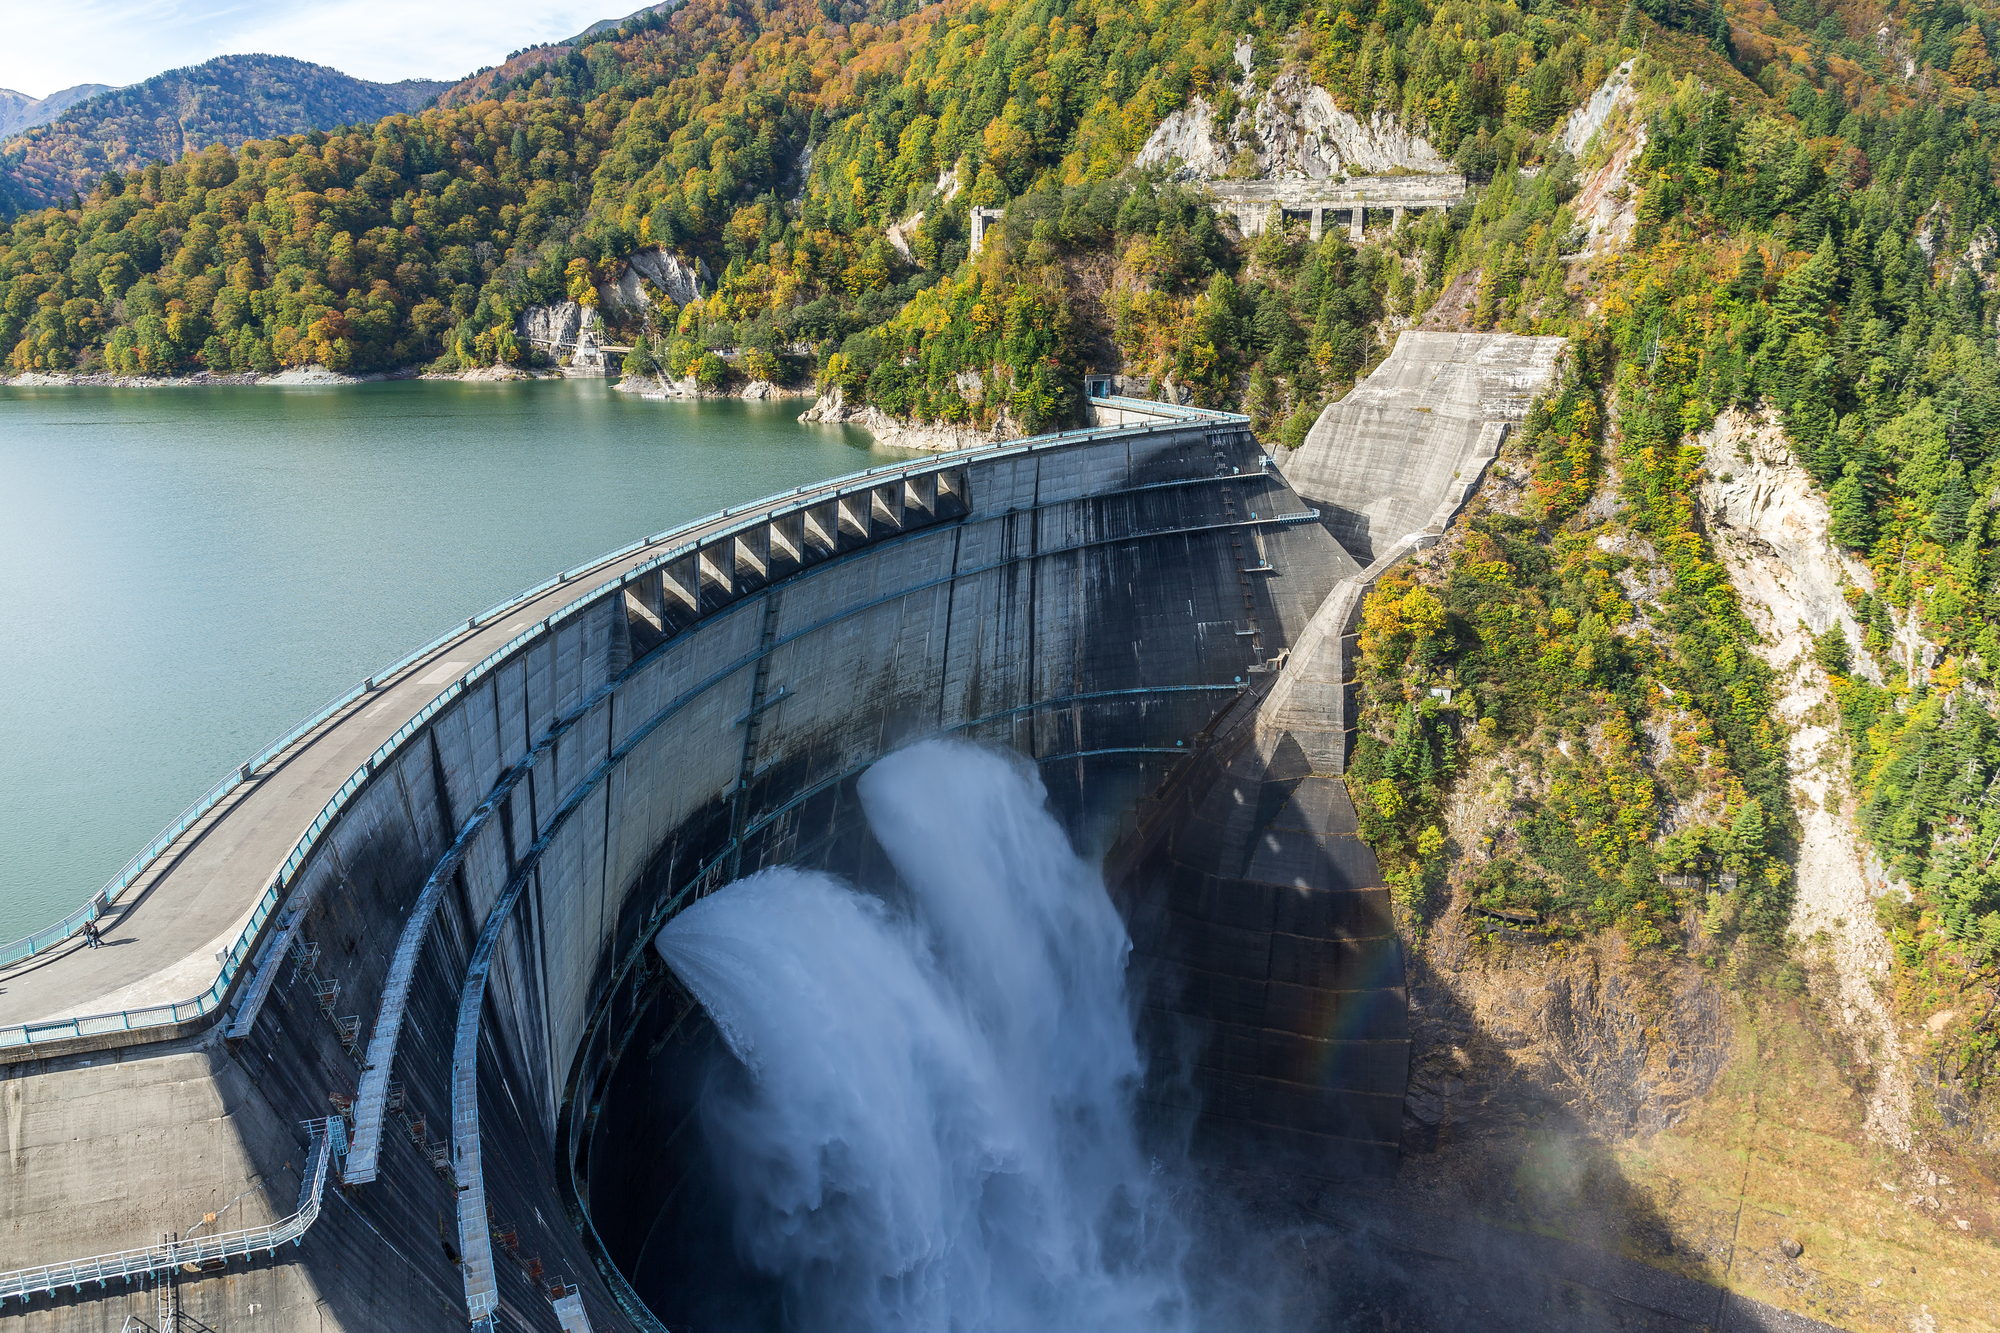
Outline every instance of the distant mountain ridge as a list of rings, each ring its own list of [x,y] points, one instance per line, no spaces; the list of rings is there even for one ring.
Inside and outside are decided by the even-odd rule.
[[[112,85],[86,83],[67,88],[40,99],[9,89],[0,89],[0,139],[52,120],[65,109],[96,94],[112,90]]]
[[[523,49],[512,54],[500,65],[482,69],[460,81],[438,96],[438,105],[446,107],[463,107],[482,100],[530,71],[561,62],[571,54],[594,41],[611,39],[622,28],[654,25],[658,18],[676,9],[685,0],[663,0],[622,17],[597,21],[578,34],[562,41]]]
[[[0,208],[11,211],[66,202],[72,192],[84,192],[108,170],[128,171],[156,160],[171,162],[218,141],[232,150],[246,140],[375,121],[398,112],[416,111],[453,85],[445,81],[409,80],[387,85],[357,79],[327,67],[287,57],[251,54],[219,57],[203,64],[170,71],[135,84],[89,95],[45,124],[33,125],[0,147]]]

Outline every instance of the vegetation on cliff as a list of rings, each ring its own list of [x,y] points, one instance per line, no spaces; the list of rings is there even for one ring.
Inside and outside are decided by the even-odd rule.
[[[1383,105],[1406,107],[1477,171],[1526,152],[1560,85],[1565,106],[1603,72],[1578,43],[1589,11],[1546,22],[1499,3],[1396,10],[955,3],[900,18],[832,23],[823,11],[702,1],[549,55],[492,87],[501,99],[387,119],[370,129],[249,144],[233,157],[102,179],[84,207],[21,217],[0,244],[9,308],[0,336],[14,370],[106,366],[164,372],[316,360],[348,370],[449,354],[464,362],[505,357],[512,318],[524,305],[602,289],[635,250],[658,244],[707,261],[720,278],[713,293],[654,325],[657,358],[674,362],[687,347],[814,345],[823,375],[890,411],[987,423],[1004,410],[1023,426],[1069,418],[1088,363],[1187,386],[1202,402],[1246,401],[1271,428],[1303,422],[1380,349],[1382,315],[1414,311],[1425,271],[1440,279],[1458,229],[1448,220],[1356,256],[1340,238],[1314,250],[1290,232],[1253,247],[1232,241],[1189,195],[1123,170],[1159,117],[1197,97],[1255,99],[1282,67],[1316,67]],[[991,251],[970,259],[966,210],[976,202],[1009,208]],[[150,277],[135,306],[124,292]]]
[[[1907,1015],[1951,1009],[1933,1046],[1939,1083],[1973,1094],[1992,1073],[2000,951],[2000,875],[1994,866],[2000,763],[1994,672],[2000,665],[1999,391],[1994,370],[1996,194],[1986,129],[1998,113],[1989,65],[1926,73],[1942,96],[1903,102],[1859,69],[1847,86],[1821,67],[1765,100],[1685,79],[1649,90],[1633,245],[1590,273],[1595,313],[1524,288],[1494,310],[1503,325],[1573,334],[1569,377],[1529,422],[1521,458],[1532,471],[1517,514],[1476,517],[1442,579],[1402,580],[1377,595],[1365,636],[1377,727],[1357,758],[1384,845],[1414,891],[1439,875],[1444,778],[1484,744],[1521,762],[1534,795],[1470,887],[1477,904],[1585,927],[1619,922],[1637,942],[1697,941],[1717,961],[1769,963],[1782,981],[1791,821],[1770,676],[1751,650],[1756,640],[1704,538],[1692,498],[1701,468],[1729,469],[1691,442],[1725,407],[1767,404],[1780,413],[1795,455],[1829,493],[1835,539],[1867,560],[1875,591],[1848,591],[1865,640],[1852,651],[1836,628],[1821,643],[1852,748],[1862,828],[1912,897],[1883,899]],[[1931,45],[1940,24],[1961,52],[1982,40],[1977,24],[1934,14],[1913,16],[1916,40]],[[1651,734],[1655,761],[1637,762],[1633,735]],[[1407,683],[1455,685],[1450,704]],[[1480,282],[1508,261],[1488,244]]]

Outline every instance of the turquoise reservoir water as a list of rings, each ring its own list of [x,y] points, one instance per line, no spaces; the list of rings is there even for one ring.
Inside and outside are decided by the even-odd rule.
[[[0,942],[41,927],[81,901],[218,777],[330,698],[465,617],[586,559],[732,504],[910,455],[874,446],[864,431],[797,424],[800,401],[687,403],[636,400],[593,380],[511,384],[407,382],[335,388],[0,389]]]

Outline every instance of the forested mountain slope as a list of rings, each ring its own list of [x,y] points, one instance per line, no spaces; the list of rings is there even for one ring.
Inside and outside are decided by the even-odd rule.
[[[597,304],[636,341],[629,371],[718,377],[730,346],[757,375],[798,374],[893,417],[1011,433],[1075,422],[1086,369],[1252,413],[1267,434],[1292,443],[1405,326],[1501,328],[1571,337],[1567,368],[1447,544],[1375,591],[1361,638],[1366,725],[1348,780],[1438,995],[1475,1006],[1466,920],[1530,922],[1529,994],[1593,995],[1628,1064],[1579,1055],[1575,1086],[1631,1085],[1615,1132],[1674,1124],[1712,1090],[1687,1072],[1719,1066],[1676,1045],[1728,996],[1818,1063],[1771,1094],[1805,1098],[1827,1077],[1875,1118],[1825,1129],[1908,1154],[1894,1172],[1992,1158],[1987,1082],[2000,1032],[2000,377],[1995,377],[1997,73],[1986,15],[1952,5],[1507,4],[1494,0],[1215,3],[953,0],[918,11],[697,0],[578,44],[520,56],[472,100],[332,133],[265,139],[95,181],[81,207],[31,213],[0,234],[0,345],[13,372],[452,368],[528,358],[514,331],[522,310],[568,300]],[[1282,81],[1415,135],[1475,182],[1464,203],[1352,241],[1288,226],[1242,238],[1194,185],[1130,163],[1166,116],[1197,110],[1244,148]],[[1754,465],[1745,421],[1783,432],[1798,493],[1817,497],[1833,590],[1803,667],[1775,653],[1788,626],[1735,582],[1701,495]],[[1808,816],[1858,831],[1880,862],[1862,916],[1802,917],[1798,871]],[[1892,1028],[1849,1032],[1801,922],[1883,950],[1875,989]],[[658,247],[705,265],[712,278],[691,301],[621,305],[633,255]],[[1447,1034],[1418,1065],[1414,1116],[1470,1078]],[[1812,727],[1838,737],[1839,773],[1805,774],[1792,741]],[[1935,1192],[1923,1225],[1990,1247],[1994,1217],[1941,1214]],[[980,254],[969,253],[972,206],[1005,208]],[[1859,1175],[1826,1184],[1822,1200],[1874,1188]],[[1715,1170],[1747,1190],[1731,1145]],[[1722,1111],[1709,1146],[1741,1142]]]
[[[449,85],[421,79],[383,85],[353,78],[329,68],[286,57],[236,54],[163,74],[128,87],[96,93],[70,107],[50,123],[35,126],[0,147],[0,208],[17,209],[66,202],[76,191],[86,191],[108,171],[128,172],[156,161],[171,162],[216,142],[232,149],[245,140],[308,129],[372,123],[387,115],[419,108]]]

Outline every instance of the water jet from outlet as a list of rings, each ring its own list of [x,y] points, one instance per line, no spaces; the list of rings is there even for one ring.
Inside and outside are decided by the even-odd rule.
[[[701,1120],[730,1212],[739,1260],[781,1287],[784,1327],[806,1333],[870,1333],[891,1329],[968,1333],[1058,1328],[1084,1333],[1179,1333],[1194,1323],[1181,1269],[1187,1241],[1137,1140],[1132,1109],[1141,1069],[1124,982],[1129,939],[1097,873],[1078,858],[1048,810],[1039,777],[1008,757],[961,743],[925,742],[882,759],[859,782],[867,823],[903,881],[892,902],[820,873],[772,868],[735,883],[689,907],[658,935],[658,950],[707,1011],[743,1075],[709,1085]]]

